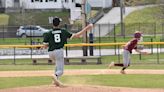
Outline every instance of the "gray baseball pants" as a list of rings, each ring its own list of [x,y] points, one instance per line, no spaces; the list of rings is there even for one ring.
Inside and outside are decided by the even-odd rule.
[[[58,77],[62,76],[64,69],[64,50],[62,49],[57,49],[49,52],[49,56],[51,60],[55,61],[56,65],[55,63],[56,66],[54,71],[55,73],[53,74],[58,76]]]
[[[130,62],[130,57],[131,53],[127,50],[123,50],[123,63],[124,67],[128,67],[129,66],[131,61]]]

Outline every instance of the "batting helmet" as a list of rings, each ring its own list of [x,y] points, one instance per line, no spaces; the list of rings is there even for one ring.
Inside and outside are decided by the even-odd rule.
[[[62,20],[62,19],[58,17],[54,17],[53,20],[53,24],[54,26],[58,26]]]
[[[141,33],[140,32],[136,32],[135,34],[134,32],[134,38],[140,38],[141,37]]]

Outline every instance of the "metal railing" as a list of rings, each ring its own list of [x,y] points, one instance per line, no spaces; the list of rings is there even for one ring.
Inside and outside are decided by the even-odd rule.
[[[16,61],[20,59],[27,59],[31,60],[33,58],[48,58],[48,54],[47,49],[41,49],[39,48],[43,45],[0,45],[0,64],[4,64],[4,60],[8,60],[13,61],[12,64],[18,64]],[[86,44],[82,43],[74,44],[66,44],[65,46],[65,52],[65,56],[71,56],[71,55],[76,57],[81,55],[82,57],[82,50],[80,49],[74,49],[77,47],[88,46],[92,46],[94,47],[93,54],[95,56],[114,56],[116,57],[116,61],[120,63],[121,61],[122,56],[121,55],[122,49],[122,45],[126,44],[122,42],[123,43],[100,43]],[[164,57],[163,59],[164,51],[164,42],[142,42],[144,43],[139,43],[143,45],[144,45],[144,49],[148,52],[151,53],[152,56],[148,58],[146,58],[146,56],[139,55],[141,54],[136,55],[134,55],[138,53],[133,53],[134,57],[139,61],[143,61],[146,63],[160,64],[164,63]],[[100,48],[95,48],[97,47],[102,47]],[[141,63],[139,62],[134,62],[137,63]],[[32,60],[30,63],[32,64]],[[11,64],[11,61],[10,63],[7,64]],[[113,47],[116,46],[116,48]],[[70,48],[68,49],[66,49],[66,48]],[[103,48],[106,47],[108,48]],[[146,61],[148,62],[145,62]]]

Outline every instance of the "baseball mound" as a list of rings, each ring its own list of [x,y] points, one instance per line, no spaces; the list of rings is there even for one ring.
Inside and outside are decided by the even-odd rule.
[[[164,89],[147,89],[143,88],[145,89],[131,88],[115,87],[97,86],[81,86],[83,85],[77,86],[73,86],[73,85],[65,87],[62,88],[51,85],[47,85],[45,86],[29,87],[15,88],[0,90],[0,92],[164,92]]]
[[[46,85],[44,86],[25,87],[13,88],[5,89],[1,89],[0,92],[164,92],[164,89],[146,88],[136,88],[118,87],[101,86],[97,86],[79,85],[67,85],[67,86],[62,88],[54,86],[55,85]],[[36,76],[52,76],[53,72],[49,70],[47,71],[9,71],[1,71],[0,73],[0,77],[13,77]],[[85,70],[81,69],[83,70],[67,70],[65,71],[65,75],[76,75],[93,74],[120,74],[119,71],[120,70],[115,69],[117,70],[111,69],[113,70],[101,69],[94,69],[88,70],[90,69]],[[138,70],[132,70],[128,69],[128,74],[164,74],[164,70]]]

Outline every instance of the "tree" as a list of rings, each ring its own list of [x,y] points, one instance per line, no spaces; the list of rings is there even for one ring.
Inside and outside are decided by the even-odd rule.
[[[159,6],[160,7],[159,10],[160,13],[155,15],[158,17],[156,18],[164,19],[164,5],[161,4],[164,4],[164,1],[162,0],[157,0],[157,2],[156,2]]]

